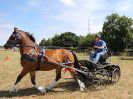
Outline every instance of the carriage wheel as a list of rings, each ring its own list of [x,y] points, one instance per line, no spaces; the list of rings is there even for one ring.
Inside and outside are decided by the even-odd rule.
[[[107,70],[103,69],[100,69],[96,71],[94,75],[93,82],[93,86],[94,90],[101,90],[105,89],[108,84],[109,78]]]
[[[119,68],[115,68],[112,73],[112,84],[116,84],[119,80],[121,75],[120,69]]]

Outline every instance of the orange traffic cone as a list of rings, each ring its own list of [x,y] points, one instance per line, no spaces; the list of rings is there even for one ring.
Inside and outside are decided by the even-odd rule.
[[[10,61],[11,59],[11,57],[10,56],[6,56],[4,59],[4,61]]]

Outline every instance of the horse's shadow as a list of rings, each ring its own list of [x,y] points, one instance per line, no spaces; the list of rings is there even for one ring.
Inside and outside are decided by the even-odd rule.
[[[39,94],[39,92],[33,88],[28,88],[24,89],[20,89],[18,92],[9,93],[9,91],[8,90],[4,90],[0,91],[0,98],[6,97],[7,98],[16,97],[27,96]]]
[[[15,97],[28,96],[34,96],[38,95],[37,96],[42,94],[37,90],[34,88],[27,88],[25,89],[21,89],[17,92],[11,93],[10,94],[8,90],[4,90],[0,91],[0,98],[4,98],[2,97],[9,98]],[[54,89],[50,91],[47,92],[50,93],[56,93],[60,92],[61,93],[75,91],[79,89],[79,87],[77,83],[73,80],[68,82],[63,82],[59,83],[53,88],[57,89],[55,88],[61,88],[64,90],[54,90]]]

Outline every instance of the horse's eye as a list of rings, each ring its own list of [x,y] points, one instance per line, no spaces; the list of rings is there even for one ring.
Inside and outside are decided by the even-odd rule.
[[[11,40],[15,40],[16,37],[15,36],[11,36]]]

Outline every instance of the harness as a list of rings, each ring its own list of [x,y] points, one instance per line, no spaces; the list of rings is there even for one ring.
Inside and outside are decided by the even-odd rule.
[[[45,64],[55,65],[60,66],[64,68],[67,68],[65,69],[72,71],[70,70],[75,70],[86,75],[88,75],[88,72],[85,72],[76,68],[75,68],[68,66],[67,65],[73,62],[70,62],[69,58],[67,58],[66,62],[68,63],[60,63],[56,62],[45,55],[45,48],[41,48],[41,51],[39,55],[38,54],[38,58],[34,58],[33,56],[26,54],[22,55],[21,60],[28,60],[32,62],[35,62],[37,59],[37,65],[35,66],[36,70],[39,70],[40,68],[40,64],[43,60],[45,56],[48,60],[51,60],[49,61],[45,61]]]
[[[71,70],[75,70],[86,75],[88,75],[88,73],[83,71],[76,68],[74,68],[67,65],[72,64],[73,64],[73,61],[72,63],[67,55],[65,63],[61,63],[63,62],[59,63],[53,60],[52,59],[45,55],[45,48],[43,47],[37,46],[36,48],[35,46],[33,50],[32,48],[32,51],[28,54],[23,54],[21,57],[21,62],[23,60],[27,60],[34,63],[36,60],[37,64],[36,63],[35,68],[36,70],[40,70],[40,66],[41,62],[45,63],[46,64],[59,66],[66,69],[71,72]],[[40,53],[37,53],[37,48],[40,48]],[[34,55],[37,54],[39,55],[36,57],[32,56]],[[46,59],[47,60],[44,60],[44,56]],[[48,60],[50,61],[47,61]]]
[[[35,57],[34,59],[33,54],[36,54],[36,49],[33,50],[34,53],[27,54],[23,54],[21,57],[21,60],[28,60],[32,62],[33,62],[37,61],[37,65],[35,65],[36,70],[39,70],[40,69],[40,65],[44,58],[43,58],[45,55],[45,48],[43,47],[39,47],[41,51],[36,59]]]

